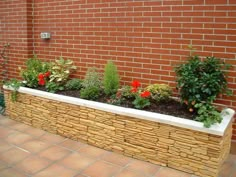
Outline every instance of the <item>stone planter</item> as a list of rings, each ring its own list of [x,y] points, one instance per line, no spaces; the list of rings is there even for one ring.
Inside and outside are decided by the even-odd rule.
[[[6,103],[6,114],[13,119],[38,128],[76,140],[81,140],[87,143],[104,149],[118,152],[128,156],[180,170],[204,177],[217,177],[221,166],[223,162],[229,154],[232,129],[232,119],[235,112],[231,109],[226,109],[222,112],[223,122],[210,128],[204,128],[202,123],[194,121],[171,116],[115,106],[102,103],[64,96],[22,87],[19,90],[19,94],[17,102],[10,101],[10,90],[6,88],[4,92]]]

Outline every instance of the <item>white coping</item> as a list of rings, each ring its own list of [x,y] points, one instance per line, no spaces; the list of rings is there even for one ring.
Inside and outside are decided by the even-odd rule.
[[[203,123],[195,121],[177,117],[163,114],[128,108],[121,107],[107,104],[93,101],[86,100],[78,98],[51,93],[34,89],[24,87],[20,87],[18,91],[19,92],[41,97],[53,100],[62,102],[69,103],[76,105],[92,108],[117,114],[138,118],[151,121],[158,122],[175,126],[207,133],[215,135],[223,136],[225,131],[227,128],[229,124],[233,119],[235,112],[234,110],[228,108],[223,110],[222,113],[223,119],[221,123],[212,125],[210,128],[204,128]],[[6,86],[2,87],[5,89],[12,90],[12,89]]]

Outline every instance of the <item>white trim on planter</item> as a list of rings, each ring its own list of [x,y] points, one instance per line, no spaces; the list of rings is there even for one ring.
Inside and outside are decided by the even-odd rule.
[[[177,117],[163,114],[128,108],[121,107],[107,104],[93,101],[86,100],[78,98],[61,95],[38,90],[24,87],[20,87],[18,91],[19,92],[41,97],[57,101],[59,101],[76,105],[87,107],[104,111],[131,117],[140,118],[140,119],[153,121],[180,127],[188,129],[190,129],[215,135],[223,136],[225,131],[230,123],[233,119],[235,112],[234,110],[228,108],[223,110],[222,113],[223,119],[221,123],[212,125],[210,128],[204,128],[203,123],[195,121]],[[12,89],[6,86],[3,86],[4,89],[12,90]]]

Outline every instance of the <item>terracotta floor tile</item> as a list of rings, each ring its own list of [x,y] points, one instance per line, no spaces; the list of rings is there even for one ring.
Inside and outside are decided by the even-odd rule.
[[[84,174],[90,177],[111,177],[113,176],[121,170],[121,168],[119,166],[113,165],[104,161],[99,161],[95,162],[95,163],[91,165],[82,172],[82,174]]]
[[[125,166],[132,161],[132,158],[126,157],[126,156],[114,153],[110,152],[112,153],[109,153],[102,157],[103,160],[120,166]]]
[[[173,177],[191,177],[191,175],[177,170],[166,167],[162,167],[156,174],[155,177],[170,177],[168,176]]]
[[[18,122],[9,118],[2,119],[1,117],[0,122],[0,124],[6,126],[13,126],[11,125],[20,124]]]
[[[23,133],[16,133],[18,134],[13,134],[8,136],[6,139],[7,142],[9,143],[16,144],[16,145],[25,143],[25,142],[33,139],[33,137],[27,134]]]
[[[234,155],[235,154],[230,154],[226,160],[227,161],[236,162],[236,154]]]
[[[50,143],[54,143],[55,144],[63,142],[65,139],[65,138],[58,135],[56,135],[49,133],[45,133],[47,134],[42,135],[39,139],[43,141],[49,142]]]
[[[10,166],[5,163],[6,162],[1,161],[0,162],[0,171],[9,167]]]
[[[76,153],[72,153],[74,154],[71,154],[59,162],[59,164],[60,164],[66,167],[74,170],[79,171],[85,168],[89,165],[93,163],[94,163],[95,159],[91,158],[92,157],[84,156],[83,155]]]
[[[18,145],[22,148],[25,149],[30,152],[32,153],[36,153],[41,151],[49,147],[49,146],[53,146],[52,145],[46,142],[38,140],[33,140],[29,141],[21,145]]]
[[[144,177],[144,175],[142,174],[137,173],[139,172],[132,171],[126,169],[122,170],[122,171],[118,173],[119,174],[114,177]]]
[[[98,158],[108,153],[109,152],[102,149],[89,145],[88,146],[82,147],[82,148],[78,150],[78,152],[84,154],[82,155],[86,155],[94,158]]]
[[[13,167],[16,168],[18,170],[22,171],[27,174],[34,174],[39,171],[49,166],[50,163],[51,165],[51,162],[42,158],[41,158],[37,156],[31,156],[18,163]]]
[[[19,124],[15,124],[11,126],[11,130],[12,129],[22,132],[23,132],[31,126],[21,123],[17,123]]]
[[[29,128],[24,131],[24,132],[29,134],[30,135],[34,137],[39,137],[47,133],[43,130],[31,127],[29,127]]]
[[[0,129],[0,139],[6,138],[11,135],[13,134],[20,133],[17,131],[13,130],[9,128],[6,128],[1,126]]]
[[[62,166],[55,164],[41,171],[32,177],[74,177],[74,176],[77,172],[74,171],[66,168]]]
[[[219,176],[222,177],[230,177],[230,174],[232,174],[234,169],[233,167],[236,165],[232,162],[230,161],[228,161],[224,163],[220,171],[220,172]]]
[[[28,152],[23,151],[23,150],[16,147],[14,147],[9,150],[1,154],[0,155],[0,160],[1,160],[7,163],[8,164],[13,164],[18,162],[24,159],[31,154]]]
[[[15,170],[16,169],[11,168],[7,168],[9,169],[6,169],[2,171],[0,171],[0,177],[28,177],[28,175],[26,175],[20,172]]]
[[[74,176],[76,177],[87,177],[89,176],[85,176],[80,174],[78,175]]]
[[[67,155],[71,153],[72,152],[68,150],[59,146],[54,145],[54,146],[51,147],[45,150],[44,150],[41,152],[39,154],[40,157],[43,157],[50,160],[55,161],[61,159]]]
[[[127,169],[133,171],[135,171],[141,174],[143,174],[149,176],[154,175],[161,167],[157,165],[156,165],[146,162],[138,160],[136,160],[132,161],[132,162],[128,164]]]
[[[12,145],[7,142],[3,140],[0,140],[0,152],[6,151],[13,147]]]
[[[66,140],[60,143],[59,145],[68,149],[75,151],[81,148],[81,147],[88,146],[86,144],[79,142],[68,139],[66,139]]]

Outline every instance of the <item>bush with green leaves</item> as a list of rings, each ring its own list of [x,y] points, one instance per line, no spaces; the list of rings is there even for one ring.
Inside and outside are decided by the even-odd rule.
[[[104,76],[103,83],[104,87],[104,90],[105,94],[110,96],[116,93],[119,87],[119,77],[118,73],[117,68],[113,62],[111,61],[110,61],[105,65]]]
[[[77,67],[73,65],[73,61],[71,60],[64,60],[63,57],[58,58],[60,59],[52,63],[50,79],[49,82],[54,82],[59,84],[60,85],[61,85],[65,84],[67,80],[68,80],[70,75],[76,68]]]
[[[131,88],[133,87],[129,86],[125,85],[126,86],[122,86],[122,88],[117,91],[121,94],[121,96],[126,99],[131,99],[135,97],[135,93],[130,91],[133,89]]]
[[[100,74],[95,67],[91,67],[93,68],[89,68],[86,73],[85,78],[82,83],[82,87],[83,87],[80,92],[81,99],[82,98],[92,100],[96,100],[99,96],[101,93],[101,88],[102,84],[101,80],[101,76]]]
[[[100,88],[96,87],[89,87],[81,89],[80,93],[80,97],[84,99],[91,100],[97,100],[100,94]]]
[[[19,68],[20,70],[20,74],[23,78],[24,80],[23,84],[24,83],[27,87],[34,88],[38,87],[38,76],[40,73],[44,73],[48,71],[50,68],[50,63],[44,62],[43,62],[37,58],[36,54],[34,57],[27,60],[26,63],[26,67],[25,69]]]
[[[67,81],[65,85],[65,89],[68,90],[77,90],[81,89],[82,85],[82,80],[75,78],[72,79]]]
[[[150,93],[151,91],[151,98],[156,101],[158,102],[165,101],[169,100],[172,93],[171,87],[166,84],[152,84],[145,88],[145,90],[149,91]]]
[[[22,84],[22,82],[17,80],[18,79],[12,79],[8,81],[5,83],[6,86],[12,89],[11,96],[11,101],[13,102],[17,101],[18,94],[18,90]]]
[[[82,83],[83,88],[93,87],[94,86],[100,88],[101,88],[102,84],[101,79],[101,74],[98,72],[96,67],[91,67],[90,69],[89,67],[86,73],[85,77]]]
[[[64,86],[59,84],[60,83],[52,82],[47,82],[46,85],[46,89],[48,92],[55,93],[55,92],[64,90]]]
[[[227,80],[226,73],[230,66],[219,59],[214,57],[207,57],[202,61],[199,56],[195,55],[190,57],[190,59],[185,63],[180,65],[175,69],[177,77],[177,88],[179,91],[181,99],[192,111],[194,108],[197,113],[197,120],[204,122],[204,125],[208,127],[212,124],[216,122],[220,122],[221,120],[216,112],[216,109],[212,105],[213,102],[219,94],[225,93],[229,95],[230,91],[227,86]],[[202,105],[205,108],[201,108]],[[205,111],[200,111],[204,109]],[[208,116],[207,118],[206,113]]]
[[[198,103],[193,106],[197,109],[197,114],[198,114],[195,120],[199,121],[204,123],[204,126],[208,128],[213,124],[217,123],[221,123],[222,119],[222,117],[219,111],[217,111],[216,107],[211,104],[204,102],[206,103]]]
[[[198,56],[192,56],[188,62],[180,65],[176,68],[177,82],[177,88],[179,89],[181,98],[183,100],[187,100],[190,105],[194,101],[197,103],[202,101],[211,102],[216,99],[217,95],[224,93],[229,93],[227,86],[226,71],[229,69],[230,65],[226,64],[218,58],[212,57],[206,57],[206,59],[202,61]]]

